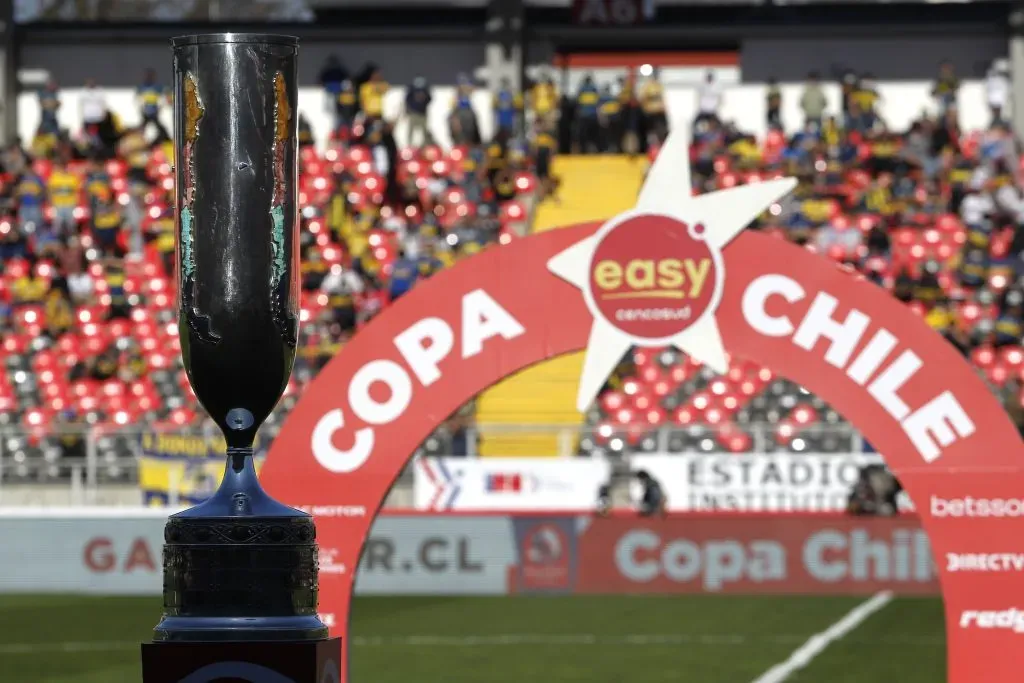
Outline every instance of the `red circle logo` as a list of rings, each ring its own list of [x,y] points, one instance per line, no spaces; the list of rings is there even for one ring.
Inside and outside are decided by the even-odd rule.
[[[614,226],[602,237],[594,252],[589,269],[588,302],[609,324],[634,338],[650,341],[664,341],[686,330],[717,304],[720,292],[721,267],[718,255],[707,245],[705,227],[699,223],[690,225],[667,216],[647,214],[627,218]]]

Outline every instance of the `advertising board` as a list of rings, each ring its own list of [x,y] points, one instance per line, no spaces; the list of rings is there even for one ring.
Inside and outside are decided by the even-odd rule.
[[[707,511],[712,510],[753,512],[772,511],[799,512],[838,512],[844,509],[863,466],[883,463],[879,455],[871,454],[846,453],[814,454],[792,453],[752,454],[702,454],[691,453],[636,455],[630,460],[633,472],[645,470],[660,483],[668,499],[668,508],[675,512]]]
[[[600,487],[608,483],[611,475],[611,464],[605,460],[580,458],[433,458],[421,457],[414,462],[414,493],[415,507],[420,510],[443,511],[588,511],[594,509]]]
[[[500,515],[418,514],[384,515],[376,520],[356,572],[355,591],[362,595],[495,595],[531,593],[743,593],[858,594],[886,590],[914,594],[939,592],[928,541],[916,518],[856,518],[833,515],[762,515],[708,514],[647,519],[624,513],[601,519],[586,515]],[[164,517],[141,514],[119,518],[114,516],[36,518],[0,516],[0,593],[86,593],[108,595],[158,595],[161,590],[161,557]],[[952,571],[997,573],[1019,571],[1024,561],[997,548],[985,554],[972,547],[970,553],[940,558]],[[321,543],[321,585],[351,572],[332,547]]]

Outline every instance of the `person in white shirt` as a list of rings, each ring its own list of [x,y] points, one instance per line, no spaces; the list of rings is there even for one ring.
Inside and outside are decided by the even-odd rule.
[[[98,88],[95,79],[88,79],[83,90],[80,101],[81,113],[84,126],[88,131],[91,126],[98,126],[107,118],[107,107],[103,91]]]
[[[711,120],[717,120],[719,110],[722,100],[722,91],[716,80],[714,72],[709,70],[706,74],[705,81],[700,87],[698,91],[698,113],[694,123],[696,125],[704,121]]]
[[[993,124],[1001,122],[1009,100],[1011,84],[1005,66],[997,61],[990,69],[986,78],[986,98],[991,114]]]

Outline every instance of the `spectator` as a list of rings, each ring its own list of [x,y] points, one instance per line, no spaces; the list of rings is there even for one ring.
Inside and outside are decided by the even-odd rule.
[[[940,114],[944,114],[947,110],[956,106],[957,97],[960,85],[959,80],[955,73],[954,65],[950,61],[946,60],[941,63],[939,69],[939,74],[933,87],[932,94],[939,108]]]
[[[8,221],[4,221],[0,223],[0,261],[5,263],[11,260],[25,258],[28,253],[28,241],[25,234],[25,230],[18,224]],[[4,317],[0,315],[0,321]]]
[[[98,137],[101,124],[107,118],[108,114],[105,96],[102,90],[98,88],[96,80],[91,78],[86,81],[80,100],[81,114],[84,126],[89,135]]]
[[[300,148],[311,147],[315,144],[312,128],[308,118],[300,111],[297,124],[298,142]]]
[[[150,68],[144,71],[142,83],[137,90],[137,98],[140,109],[141,121],[140,128],[142,135],[147,136],[149,127],[155,127],[156,131],[155,143],[161,143],[170,139],[170,135],[160,119],[160,113],[166,97],[166,88],[158,82],[155,70]]]
[[[622,141],[622,109],[621,98],[613,93],[611,84],[605,84],[601,90],[599,102],[599,128],[600,148],[602,152],[614,154],[619,152]]]
[[[1008,103],[1011,90],[1010,80],[1005,66],[998,59],[990,68],[986,77],[986,98],[992,119],[992,124],[1001,123]]]
[[[31,233],[45,228],[43,205],[46,199],[46,188],[40,176],[30,169],[26,169],[22,173],[15,190],[15,198],[18,208],[18,216],[20,227],[23,233]]]
[[[559,102],[559,94],[550,76],[546,76],[531,89],[529,100],[530,107],[536,120],[540,122],[542,128],[553,132],[557,123]]]
[[[131,306],[125,286],[126,276],[124,264],[121,259],[114,257],[108,257],[102,261],[104,269],[104,278],[110,299],[108,320],[123,319],[130,319]]]
[[[600,151],[600,130],[598,121],[600,101],[600,94],[592,76],[588,73],[582,81],[576,97],[577,146],[580,152],[585,154]]]
[[[77,225],[76,211],[81,190],[81,182],[78,175],[70,171],[65,164],[56,164],[53,169],[47,181],[47,194],[54,213],[53,231],[58,236],[72,233]]]
[[[58,120],[58,114],[61,104],[59,89],[56,80],[50,79],[39,93],[40,115],[40,123],[37,135],[41,137],[51,136],[56,138],[60,133],[60,128]]]
[[[663,85],[660,80],[658,71],[654,69],[649,77],[641,84],[639,92],[639,103],[645,120],[646,140],[647,145],[657,145],[663,142],[668,133],[668,124]]]
[[[86,304],[91,298],[94,292],[94,284],[92,276],[88,273],[88,263],[86,259],[85,251],[81,246],[78,236],[72,236],[67,239],[65,249],[62,255],[62,270],[65,274],[69,297],[72,304],[77,305]]]
[[[330,55],[325,61],[323,69],[321,70],[319,80],[329,101],[336,101],[337,97],[340,93],[344,82],[349,79],[349,73],[337,55]]]
[[[55,340],[71,330],[75,322],[72,304],[68,297],[67,287],[54,286],[51,282],[51,286],[45,297],[45,308],[46,332],[51,340]]]
[[[389,293],[391,301],[395,301],[400,297],[410,291],[416,282],[419,272],[417,264],[407,256],[404,252],[400,252],[397,259],[393,264],[391,273]]]
[[[341,139],[347,140],[349,136],[359,110],[359,99],[352,80],[346,79],[341,82],[336,102],[336,115],[335,124],[336,132],[340,134]]]
[[[368,124],[383,117],[384,98],[389,88],[389,84],[384,80],[380,68],[373,67],[369,74],[369,78],[359,87],[359,102],[362,112],[365,116]]]
[[[26,259],[26,272],[15,279],[10,285],[12,303],[14,307],[28,305],[43,304],[50,284],[40,273],[37,267],[38,259],[34,254],[27,254]]]
[[[819,79],[819,72],[813,71],[808,74],[807,82],[800,99],[800,106],[803,113],[805,126],[812,123],[817,129],[821,127],[827,105],[827,101]]]
[[[850,96],[852,100],[850,111],[850,117],[854,128],[862,132],[870,131],[876,125],[876,107],[880,97],[876,84],[872,75],[867,72],[856,81]]]
[[[468,75],[460,74],[457,79],[456,91],[452,106],[452,110],[449,119],[453,144],[458,145],[476,145],[481,143],[481,139],[478,122],[472,101],[474,86]]]
[[[502,78],[498,92],[494,95],[493,106],[495,118],[495,127],[496,135],[509,138],[516,132],[519,117],[521,116],[523,104],[521,96],[513,90],[508,78]]]
[[[543,199],[549,197],[558,202],[557,191],[558,182],[551,172],[551,165],[557,146],[557,142],[551,133],[543,127],[542,122],[535,125],[533,137],[533,149],[536,161],[536,171],[541,188],[541,195]]]
[[[428,108],[432,99],[429,86],[425,78],[421,77],[416,77],[407,92],[405,106],[405,110],[408,123],[408,145],[420,147],[434,143],[429,129],[428,118]]]
[[[853,96],[856,90],[859,80],[855,72],[851,71],[846,71],[843,76],[840,84],[841,94],[841,107],[844,124],[848,128],[850,124],[850,118],[853,101]]]
[[[101,253],[107,256],[124,256],[119,244],[122,226],[122,215],[120,206],[114,201],[110,190],[98,192],[95,205],[92,211],[91,221],[92,235],[97,247]]]
[[[704,83],[700,87],[698,91],[698,112],[695,122],[695,126],[703,122],[710,121],[718,121],[719,110],[722,102],[722,91],[716,80],[715,73],[709,69],[705,75]]]
[[[621,81],[619,94],[620,114],[622,125],[622,131],[621,140],[623,151],[631,155],[637,154],[640,148],[641,110],[636,88],[635,71],[631,69],[625,78]]]
[[[781,118],[782,98],[782,92],[776,79],[769,79],[766,92],[766,102],[767,124],[769,129],[781,130],[783,127]]]

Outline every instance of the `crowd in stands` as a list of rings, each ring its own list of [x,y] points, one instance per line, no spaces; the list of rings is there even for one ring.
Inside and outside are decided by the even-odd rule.
[[[984,131],[960,131],[957,114],[959,82],[951,64],[942,64],[933,87],[935,115],[924,114],[905,130],[890,130],[877,110],[878,93],[869,74],[844,78],[841,111],[828,111],[817,74],[811,74],[800,102],[805,120],[799,132],[787,138],[779,124],[779,91],[771,83],[766,90],[769,134],[759,141],[717,116],[722,94],[710,74],[700,94],[691,152],[694,192],[705,192],[769,178],[795,175],[801,182],[789,198],[771,208],[752,227],[804,246],[865,275],[911,307],[969,359],[1000,396],[1012,418],[1024,432],[1024,336],[1024,200],[1020,145],[1003,116],[1010,89],[1004,72],[993,70],[986,85],[991,122]],[[669,350],[638,350],[618,371],[588,418],[595,431],[581,442],[582,452],[635,450],[772,451],[830,452],[856,450],[862,445],[852,430],[841,429],[842,417],[816,397],[764,369],[737,359],[725,376],[718,376]]]
[[[0,189],[0,432],[5,439],[4,453],[18,465],[5,473],[30,473],[29,460],[41,454],[47,460],[85,453],[84,430],[112,436],[100,440],[101,456],[112,463],[134,451],[118,434],[128,429],[210,429],[181,368],[175,311],[173,143],[159,115],[170,103],[168,89],[148,70],[137,90],[139,125],[127,129],[107,106],[95,82],[88,83],[81,101],[83,130],[63,130],[59,123],[60,87],[51,81],[39,92],[40,126],[33,140],[3,150]],[[395,121],[384,119],[382,101],[390,86],[373,64],[352,77],[335,61],[324,70],[322,84],[336,106],[335,128],[323,154],[316,151],[307,120],[299,119],[302,319],[299,357],[288,393],[265,431],[271,437],[296,394],[358,328],[421,281],[464,257],[515,238],[525,229],[531,198],[544,190],[555,145],[541,122],[528,136],[521,135],[522,98],[500,95],[495,138],[483,141],[469,97],[475,85],[462,77],[449,121],[454,146],[445,150],[436,145],[424,112],[432,91],[422,80],[411,84],[404,113],[414,133],[411,145],[399,149],[392,133]],[[466,454],[473,410],[469,405],[440,428],[449,448]]]
[[[148,71],[137,90],[140,126],[125,128],[92,82],[81,102],[83,130],[67,131],[59,127],[60,87],[52,81],[40,91],[40,130],[27,147],[11,146],[0,159],[0,419],[27,435],[4,445],[17,456],[82,454],[82,427],[113,434],[126,425],[197,429],[206,426],[180,365],[174,306],[173,148],[159,114],[168,104],[168,90]],[[796,135],[783,134],[778,88],[767,88],[769,134],[760,140],[718,117],[724,92],[711,74],[699,91],[691,154],[695,191],[707,191],[791,174],[802,181],[792,197],[775,206],[753,226],[857,269],[909,304],[974,362],[1022,425],[1021,385],[1024,380],[1024,290],[1019,279],[1024,248],[1024,198],[1019,185],[1019,144],[1003,119],[1008,91],[1004,74],[991,75],[988,90],[993,122],[985,131],[959,131],[956,112],[958,80],[945,64],[935,82],[936,115],[924,115],[906,130],[890,130],[877,111],[877,94],[869,74],[844,78],[841,111],[829,111],[817,74],[811,74],[799,104],[806,121]],[[586,77],[574,98],[563,93],[546,77],[520,93],[505,82],[494,95],[494,138],[483,141],[470,78],[461,75],[447,121],[454,146],[441,150],[426,114],[435,91],[421,78],[408,85],[402,116],[408,123],[409,145],[399,148],[384,112],[387,76],[371,64],[355,75],[333,60],[320,77],[334,107],[334,130],[323,154],[315,151],[308,121],[299,120],[302,289],[301,353],[288,394],[268,424],[270,436],[300,389],[360,326],[432,273],[480,250],[515,239],[528,225],[530,198],[557,195],[550,162],[557,150],[655,153],[670,124],[656,69],[642,79],[630,75],[614,90]],[[640,450],[846,450],[860,446],[852,430],[828,429],[843,419],[820,400],[763,369],[737,360],[725,376],[715,376],[669,349],[636,351],[619,369],[587,418],[593,427],[580,441],[581,452]],[[444,424],[430,449],[450,455],[471,452],[472,405]],[[111,461],[132,451],[112,436],[104,453]],[[771,424],[767,438],[754,425]]]

